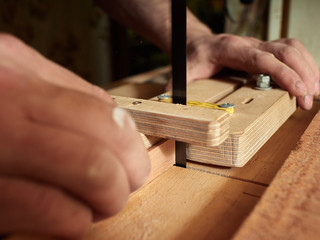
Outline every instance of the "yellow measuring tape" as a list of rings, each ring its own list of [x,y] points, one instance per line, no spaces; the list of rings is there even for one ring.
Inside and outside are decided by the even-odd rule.
[[[187,101],[187,105],[190,106],[194,106],[208,108],[214,109],[223,110],[230,114],[232,114],[234,111],[234,104],[227,103],[223,104],[217,104],[204,102],[192,101]],[[172,102],[172,97],[168,95],[164,94],[162,94],[158,96],[158,100],[161,102],[173,103]]]

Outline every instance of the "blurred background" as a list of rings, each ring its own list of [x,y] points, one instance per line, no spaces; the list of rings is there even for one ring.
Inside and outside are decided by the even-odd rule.
[[[120,25],[111,19],[91,0],[0,0],[0,32],[10,32],[39,51],[45,56],[76,73],[87,80],[97,85],[104,86],[118,79],[138,73],[170,64],[170,59],[151,43],[131,30]],[[285,4],[288,0],[277,1],[267,0],[187,0],[187,5],[197,17],[210,26],[215,33],[225,32],[256,37],[262,39],[270,39],[270,27],[273,20],[281,17],[284,13],[283,8],[290,7]],[[275,37],[283,36],[275,26]],[[281,3],[281,9],[276,8]]]

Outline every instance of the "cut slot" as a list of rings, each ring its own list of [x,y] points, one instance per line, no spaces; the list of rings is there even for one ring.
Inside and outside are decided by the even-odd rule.
[[[243,104],[247,104],[251,103],[254,99],[255,98],[247,98],[241,103]]]

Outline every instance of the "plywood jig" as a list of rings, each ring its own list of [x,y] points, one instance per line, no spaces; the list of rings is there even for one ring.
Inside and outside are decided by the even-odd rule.
[[[250,159],[261,147],[290,116],[296,109],[296,103],[294,98],[290,97],[286,91],[276,88],[266,91],[256,90],[248,79],[242,79],[242,81],[238,81],[226,78],[206,79],[197,81],[188,85],[188,90],[187,97],[189,101],[193,101],[215,103],[231,103],[235,104],[235,112],[231,115],[221,110],[210,109],[159,102],[154,98],[150,100],[145,100],[125,97],[113,96],[118,105],[128,110],[136,122],[141,133],[158,137],[175,139],[189,143],[187,155],[188,160],[196,162],[225,166],[240,167],[247,163]]]

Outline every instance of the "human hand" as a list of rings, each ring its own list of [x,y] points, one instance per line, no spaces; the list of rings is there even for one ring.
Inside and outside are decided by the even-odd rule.
[[[313,102],[313,97],[318,96],[320,92],[319,85],[319,69],[315,61],[311,55],[299,41],[292,39],[284,39],[268,42],[264,42],[257,39],[226,34],[221,34],[215,35],[208,33],[188,40],[187,47],[187,76],[188,82],[203,78],[208,78],[222,70],[225,67],[248,72],[248,73],[257,74],[261,73],[268,74],[276,81],[278,85],[287,90],[294,96],[297,96],[298,104],[305,110],[311,109]]]
[[[34,233],[66,238],[80,238],[85,232],[94,218],[108,217],[118,212],[126,203],[129,193],[142,185],[149,172],[149,162],[147,153],[133,121],[125,111],[115,106],[112,100],[104,91],[92,86],[67,70],[47,60],[17,39],[9,35],[1,34],[0,39],[0,191],[0,234],[9,234],[17,232]]]

